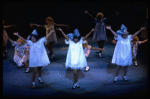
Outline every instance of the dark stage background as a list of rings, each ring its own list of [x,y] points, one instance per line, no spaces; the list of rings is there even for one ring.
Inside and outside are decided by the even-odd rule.
[[[78,28],[81,35],[82,36],[86,35],[91,29],[95,27],[95,25],[94,21],[91,17],[84,13],[84,10],[88,10],[89,13],[95,17],[98,12],[102,12],[104,15],[104,17],[108,17],[111,15],[115,14],[116,10],[120,14],[116,16],[111,18],[107,21],[107,24],[111,25],[113,30],[115,31],[119,29],[120,29],[121,24],[125,24],[125,25],[128,29],[131,35],[132,34],[139,30],[142,25],[143,27],[146,18],[146,14],[147,2],[3,2],[2,5],[3,14],[2,18],[5,22],[5,25],[10,25],[14,23],[16,24],[16,27],[14,27],[6,29],[7,32],[9,36],[13,39],[17,39],[17,37],[13,36],[13,32],[14,32],[18,31],[22,36],[26,38],[33,30],[33,29],[37,29],[38,32],[40,37],[47,35],[44,28],[30,27],[29,26],[30,23],[34,23],[42,25],[46,24],[45,20],[49,15],[53,18],[55,23],[60,24],[64,24],[72,26],[68,30],[66,27],[62,27],[63,30],[66,34],[72,32],[76,28]],[[112,37],[113,35],[109,32],[111,31],[107,31],[107,35],[108,37]],[[62,34],[58,31],[56,31],[58,37],[62,37]],[[140,33],[138,36],[140,37]]]

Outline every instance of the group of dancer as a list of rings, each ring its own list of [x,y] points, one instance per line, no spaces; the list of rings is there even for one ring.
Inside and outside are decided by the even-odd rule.
[[[132,51],[134,56],[134,58],[136,62],[136,57],[138,45],[145,42],[149,39],[145,39],[143,42],[138,41],[137,36],[140,32],[146,29],[146,27],[142,27],[139,31],[135,32],[133,35],[129,35],[129,31],[128,33],[126,26],[122,24],[121,29],[116,32],[114,32],[111,28],[111,26],[107,26],[105,23],[108,18],[104,18],[104,15],[100,12],[96,15],[96,19],[86,11],[84,12],[89,15],[94,19],[96,24],[95,29],[93,28],[85,37],[81,37],[79,32],[77,28],[75,29],[73,33],[70,33],[66,35],[61,28],[56,28],[56,30],[60,31],[65,38],[65,43],[70,45],[66,48],[63,47],[62,50],[68,49],[66,60],[65,67],[73,69],[74,75],[74,82],[72,88],[73,89],[78,88],[80,87],[78,82],[79,74],[79,70],[85,68],[85,72],[89,70],[89,65],[88,67],[86,57],[88,57],[90,53],[90,49],[100,50],[99,51],[99,57],[102,58],[102,52],[105,51],[104,48],[104,43],[106,39],[107,41],[106,29],[110,30],[114,37],[117,42],[113,41],[116,45],[112,59],[112,64],[116,64],[117,65],[116,70],[114,81],[115,82],[117,81],[120,67],[123,66],[124,68],[124,80],[127,81],[127,76],[126,78],[128,67],[129,66],[131,66],[132,62]],[[8,36],[4,28],[4,22],[3,25],[3,55],[7,54],[6,53],[6,49],[5,47],[7,43],[7,38],[15,47],[14,62],[20,67],[24,65],[25,63],[26,69],[26,73],[30,72],[29,66],[30,67],[35,69],[33,71],[32,88],[35,88],[35,81],[37,70],[38,72],[38,81],[42,84],[43,82],[41,78],[41,73],[42,67],[47,66],[51,63],[50,62],[48,54],[50,54],[50,59],[52,59],[55,57],[54,53],[52,49],[52,45],[57,42],[57,38],[55,28],[55,26],[62,26],[69,27],[69,25],[59,24],[54,23],[54,21],[52,17],[47,17],[46,20],[47,25],[40,25],[31,23],[30,26],[44,27],[46,30],[46,36],[39,39],[38,32],[37,34],[36,28],[26,39],[21,36],[20,36],[18,32],[14,33],[14,35],[19,37],[20,38],[16,41],[11,40]],[[99,46],[99,48],[95,48],[88,45],[88,41],[85,39],[93,32],[94,32],[93,36],[93,40],[96,40]],[[131,46],[131,42],[133,39],[133,44],[132,42],[133,47]],[[46,49],[45,45],[48,45],[48,49]],[[134,65],[137,65],[137,61],[136,64]],[[117,12],[116,15],[118,14]]]

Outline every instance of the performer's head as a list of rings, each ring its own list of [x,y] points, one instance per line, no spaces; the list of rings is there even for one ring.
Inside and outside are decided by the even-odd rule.
[[[86,43],[83,43],[83,48],[87,47],[88,45],[88,41],[86,40],[85,39]]]
[[[76,44],[81,38],[81,36],[77,36],[79,37],[75,36],[74,35],[73,40]]]
[[[135,36],[132,41],[133,41],[134,45],[138,40],[139,42],[139,40],[138,36]]]
[[[38,35],[35,35],[31,34],[30,39],[33,43],[37,42],[39,38]]]
[[[24,42],[20,37],[17,41],[17,44],[20,46],[25,44],[25,40]]]
[[[46,23],[49,25],[51,25],[53,22],[54,21],[52,17],[47,17],[46,19]]]
[[[125,40],[128,36],[129,32],[126,30],[124,30],[122,36]]]
[[[98,12],[96,16],[97,21],[98,20],[102,20],[104,16],[101,12]]]

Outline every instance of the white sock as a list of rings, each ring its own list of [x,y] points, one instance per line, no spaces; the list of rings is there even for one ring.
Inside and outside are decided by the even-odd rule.
[[[118,77],[115,77],[115,79],[118,79]]]
[[[40,76],[38,79],[41,80]]]
[[[35,82],[32,82],[33,85],[35,85]]]

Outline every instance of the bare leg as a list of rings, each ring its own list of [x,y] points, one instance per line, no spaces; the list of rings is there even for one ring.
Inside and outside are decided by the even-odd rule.
[[[34,67],[33,76],[33,82],[35,82],[36,73],[37,71],[37,67]]]
[[[38,74],[39,78],[41,78],[41,74],[42,70],[41,72],[42,67],[38,67]]]
[[[77,83],[78,81],[79,74],[79,70],[74,70],[74,83]]]
[[[119,72],[120,68],[121,67],[117,65],[115,75],[115,77],[118,77]]]
[[[127,74],[128,66],[124,66],[124,76],[128,75]]]
[[[26,60],[25,63],[26,68],[29,68],[28,62]]]

